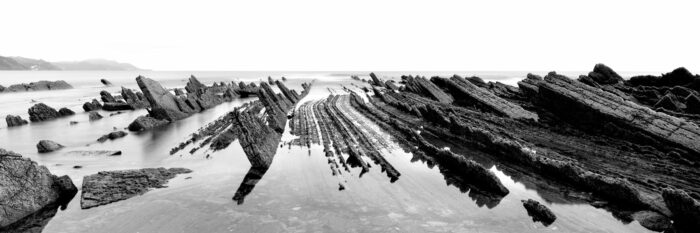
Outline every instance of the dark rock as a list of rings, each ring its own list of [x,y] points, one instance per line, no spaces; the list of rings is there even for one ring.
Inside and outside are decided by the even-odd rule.
[[[108,86],[112,86],[112,83],[109,81],[105,79],[101,79],[100,81],[103,85]]]
[[[122,87],[121,90],[121,94],[123,98],[126,102],[131,108],[132,109],[139,109],[148,107],[149,105],[148,101],[144,98],[140,92],[135,92],[128,88]]]
[[[624,81],[622,77],[615,72],[615,71],[603,64],[596,64],[592,72],[591,71],[588,75],[591,79],[600,84],[606,85],[607,84],[612,84],[621,83]]]
[[[84,166],[78,165],[73,166],[74,169],[79,169],[83,167]]]
[[[661,77],[648,75],[632,77],[627,83],[632,86],[658,86],[656,87],[665,86],[681,86],[690,85],[700,78],[691,74],[688,70],[682,67],[676,69],[669,73],[663,74]]]
[[[119,201],[143,194],[154,188],[165,188],[168,181],[173,178],[178,174],[190,173],[191,170],[184,168],[174,168],[166,169],[162,168],[149,168],[129,170],[113,171],[103,171],[83,178],[81,201],[81,208],[86,209]]]
[[[105,102],[102,107],[103,110],[108,111],[116,111],[129,110],[133,110],[134,108],[130,105],[128,103],[120,102]]]
[[[104,117],[97,112],[89,112],[89,120],[92,121],[98,120],[103,118]]]
[[[372,83],[370,84],[381,87],[385,87],[384,81],[383,83],[373,72],[369,74],[371,75],[370,76],[372,80]]]
[[[61,116],[58,111],[57,112],[54,108],[50,107],[43,103],[38,103],[28,109],[28,113],[30,117],[30,121],[33,122],[37,122],[54,119],[59,117]]]
[[[695,94],[695,91],[691,89],[685,87],[679,86],[674,86],[666,92],[666,94],[670,94],[668,93],[675,95],[677,98],[682,99],[683,99],[692,94]]]
[[[281,76],[282,81],[287,81],[287,78],[283,76],[282,78]]]
[[[597,88],[601,88],[600,84],[594,80],[589,76],[584,75],[580,75],[578,79],[578,81],[586,84],[593,87]]]
[[[117,102],[117,101],[112,95],[112,94],[107,91],[103,90],[100,93],[101,99],[105,104],[108,103]]]
[[[37,225],[37,222],[31,221],[36,215],[44,210],[49,210],[55,213],[56,209],[62,205],[64,209],[67,204],[77,192],[77,188],[73,184],[70,178],[66,176],[58,177],[50,173],[48,169],[27,158],[23,158],[18,154],[0,149],[0,181],[2,181],[2,192],[0,192],[0,231],[5,232],[10,232],[19,229],[17,232],[23,232],[23,227]],[[49,216],[41,219],[48,219],[54,215]]]
[[[185,91],[186,89],[188,93],[196,94],[197,92],[201,90],[206,89],[206,85],[202,84],[195,76],[191,75],[188,82],[185,87]]]
[[[12,85],[8,87],[2,89],[0,92],[17,92],[34,91],[53,90],[72,89],[73,87],[69,84],[62,80],[57,81],[44,81],[32,82],[26,85],[25,83]]]
[[[182,119],[190,115],[184,113],[178,108],[175,96],[164,88],[157,82],[151,79],[139,75],[136,80],[143,93],[150,104],[151,108],[149,112],[150,117],[160,120],[172,121]],[[191,77],[188,92],[196,85],[193,80],[197,78]]]
[[[123,137],[127,135],[127,133],[123,131],[115,131],[117,132],[112,132],[108,134],[104,135],[97,139],[98,142],[104,142],[108,140],[112,140]]]
[[[476,76],[471,76],[473,77],[465,77],[464,79],[479,87],[484,88],[485,88],[488,86],[486,82],[482,79],[481,78]],[[457,76],[456,74],[455,76]]]
[[[653,107],[656,109],[662,108],[668,110],[678,112],[682,111],[681,110],[681,104],[674,95],[670,94],[663,96]]]
[[[74,115],[75,113],[75,112],[67,108],[64,107],[58,110],[60,116],[67,116]]]
[[[696,96],[691,94],[685,99],[686,105],[686,112],[693,114],[700,114],[700,98],[699,98]]]
[[[140,116],[132,122],[128,127],[129,132],[130,131],[140,131],[152,129],[160,126],[167,125],[169,122],[165,120],[161,120],[157,119],[147,116]]]
[[[426,96],[430,98],[438,101],[442,103],[446,103],[448,104],[454,101],[453,97],[449,95],[444,92],[437,86],[433,83],[427,80],[423,77],[418,77],[406,76],[408,77],[403,76],[402,79],[405,77],[406,83],[405,87],[408,90],[415,93]]]
[[[660,214],[656,212],[650,211],[640,211],[633,214],[632,217],[640,223],[644,227],[650,230],[657,231],[661,232],[671,227],[671,221],[667,217]]]
[[[41,140],[36,146],[39,153],[45,153],[55,151],[60,149],[64,147],[64,146],[55,142],[48,140]]]
[[[80,122],[74,121],[70,121],[70,123],[68,124],[73,125],[77,124]]]
[[[176,96],[185,95],[184,91],[182,91],[184,90],[180,88],[176,88],[175,87],[174,92]]]
[[[676,221],[684,225],[687,225],[695,228],[696,229],[700,228],[700,203],[689,195],[684,191],[676,189],[664,189],[662,195],[665,203],[670,211],[672,212],[674,221]]]
[[[100,104],[98,100],[94,99],[90,102],[85,102],[82,107],[86,112],[94,111],[97,110],[102,109],[102,105]]]
[[[19,116],[15,115],[7,115],[6,118],[6,122],[8,127],[20,126],[23,125],[28,124],[28,121],[23,119]]]
[[[340,191],[345,190],[345,186],[341,183],[339,183],[339,189],[338,190]]]
[[[399,90],[399,87],[395,84],[394,84],[393,80],[389,80],[385,82],[385,85],[388,89],[393,90]]]
[[[556,219],[554,213],[545,206],[534,200],[530,199],[526,200],[522,200],[524,206],[527,211],[528,215],[532,217],[533,221],[538,221],[543,223],[543,225],[548,226],[553,223]]]
[[[268,76],[267,78],[269,86],[270,85],[275,85],[275,81],[270,77],[272,76]]]

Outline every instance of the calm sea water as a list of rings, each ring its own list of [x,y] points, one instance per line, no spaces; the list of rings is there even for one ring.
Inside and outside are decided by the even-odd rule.
[[[140,133],[131,133],[124,138],[99,144],[95,141],[99,136],[124,127],[146,110],[129,111],[110,117],[108,112],[100,111],[105,119],[90,122],[81,107],[82,103],[98,97],[101,90],[117,92],[120,86],[137,88],[134,79],[139,74],[158,80],[167,88],[182,87],[191,73],[207,84],[222,81],[256,81],[266,79],[268,75],[274,78],[288,77],[288,87],[299,89],[302,82],[316,80],[308,98],[322,98],[330,92],[341,92],[343,86],[364,84],[350,80],[351,73],[367,76],[365,72],[202,72],[198,71],[176,72],[103,72],[99,71],[71,72],[0,72],[0,85],[43,80],[66,80],[76,88],[69,90],[0,94],[0,117],[15,113],[27,119],[26,110],[35,102],[43,102],[54,107],[68,107],[77,112],[75,116],[8,129],[3,121],[0,125],[0,147],[18,152],[49,168],[54,174],[70,176],[80,189],[83,177],[99,171],[151,167],[186,167],[194,171],[171,180],[168,188],[156,189],[138,197],[86,210],[80,209],[80,193],[76,196],[65,211],[61,211],[46,225],[45,232],[356,232],[534,232],[548,231],[569,232],[647,232],[636,222],[622,222],[603,209],[567,201],[548,201],[539,193],[500,171],[497,165],[489,165],[511,192],[495,207],[481,206],[456,187],[448,185],[445,178],[438,170],[418,161],[412,161],[412,156],[395,146],[385,150],[386,158],[403,176],[393,184],[375,167],[360,178],[358,169],[342,177],[332,176],[321,147],[303,148],[286,146],[279,149],[271,167],[257,183],[245,183],[256,185],[243,204],[238,205],[232,198],[248,173],[250,165],[239,144],[234,142],[229,148],[215,153],[203,149],[191,155],[185,152],[170,156],[169,150],[199,128],[240,105],[255,98],[242,99],[227,103],[156,130]],[[429,75],[478,75],[485,79],[513,85],[528,72],[376,72],[386,78],[397,77],[405,73]],[[532,221],[519,201],[529,198],[537,200],[550,207],[559,219],[548,228]],[[35,144],[42,139],[54,140],[66,146],[62,151],[38,155]],[[109,157],[82,153],[97,150],[121,150],[123,155]],[[98,81],[103,77],[114,83],[114,87],[105,87]],[[345,185],[345,190],[338,191],[338,183]],[[69,121],[79,121],[71,126]],[[74,169],[77,164],[83,168]]]

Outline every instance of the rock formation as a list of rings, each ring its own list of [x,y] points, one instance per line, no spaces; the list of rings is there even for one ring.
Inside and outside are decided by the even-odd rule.
[[[51,218],[60,205],[64,208],[77,192],[77,189],[69,177],[65,176],[58,177],[50,173],[48,169],[27,158],[23,158],[18,154],[13,152],[0,149],[0,181],[2,188],[0,192],[0,228],[3,232],[18,231],[37,224],[33,219],[45,215],[41,213],[49,212],[49,216],[44,218]]]
[[[47,140],[40,140],[36,146],[39,153],[46,153],[55,151],[60,149],[64,147],[64,146],[53,141]]]
[[[552,224],[556,219],[556,217],[551,210],[545,206],[534,200],[529,199],[527,200],[523,200],[523,205],[527,211],[528,215],[532,217],[533,221],[538,221],[543,223],[543,225],[548,226]]]
[[[81,199],[81,208],[86,209],[119,201],[143,194],[154,188],[164,188],[168,181],[179,174],[190,173],[191,170],[184,168],[172,168],[168,169],[162,168],[149,168],[129,170],[113,171],[103,171],[93,175],[85,176],[83,179]]]
[[[685,192],[681,190],[675,189],[663,189],[663,197],[664,201],[672,213],[673,215],[673,219],[685,227],[692,229],[698,229],[700,226],[700,202],[689,195]]]
[[[129,132],[130,131],[140,131],[147,130],[162,126],[168,124],[169,122],[165,120],[159,120],[152,117],[146,116],[140,116],[132,122],[128,127]]]
[[[75,113],[75,112],[69,109],[64,107],[64,108],[59,109],[58,112],[60,116],[67,116],[74,115]]]
[[[127,133],[123,131],[114,131],[116,132],[111,132],[105,135],[104,135],[97,139],[98,142],[104,142],[108,140],[113,140],[119,138],[121,138],[127,135]]]
[[[108,86],[112,86],[112,83],[106,79],[100,79],[100,81],[103,85]]]
[[[102,106],[97,99],[94,99],[90,102],[85,102],[82,107],[84,110],[84,111],[88,112],[97,110],[102,109]]]
[[[20,116],[14,115],[7,115],[6,118],[6,122],[8,127],[12,127],[19,126],[23,125],[28,124],[27,120],[22,119]]]
[[[43,103],[37,103],[28,109],[28,113],[30,117],[29,117],[31,122],[37,122],[49,120],[57,118],[61,116],[61,115],[58,111],[51,107]]]
[[[44,81],[32,82],[28,84],[23,83],[21,84],[16,84],[6,87],[0,88],[0,92],[19,92],[34,91],[55,90],[72,89],[73,87],[69,84],[62,80],[57,81]]]

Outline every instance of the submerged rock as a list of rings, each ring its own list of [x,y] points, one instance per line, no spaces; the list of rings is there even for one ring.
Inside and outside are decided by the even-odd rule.
[[[36,146],[39,153],[46,153],[55,151],[60,149],[64,147],[64,146],[53,141],[49,140],[41,140]]]
[[[0,231],[5,232],[22,232],[25,230],[38,228],[38,233],[46,222],[36,220],[45,220],[53,216],[59,206],[65,207],[77,192],[77,189],[69,177],[65,176],[58,177],[50,173],[48,169],[27,158],[22,158],[19,154],[0,149],[0,187],[2,187],[0,194]]]
[[[533,221],[538,221],[543,223],[543,225],[548,226],[553,223],[556,219],[554,213],[545,206],[534,200],[530,199],[526,200],[522,200],[524,206],[528,213],[528,215],[532,217]]]
[[[98,120],[103,118],[104,117],[97,112],[89,112],[89,120],[92,121]]]
[[[132,122],[128,127],[129,132],[130,131],[140,131],[152,129],[161,126],[168,124],[169,122],[165,120],[160,120],[147,116],[140,116]]]
[[[104,142],[108,140],[112,140],[123,137],[127,135],[127,133],[123,131],[115,131],[117,132],[112,132],[108,134],[104,135],[97,139],[98,142]]]
[[[37,103],[28,109],[28,113],[30,117],[30,121],[34,122],[38,122],[43,121],[54,119],[60,117],[61,115],[58,111],[51,107],[43,103]]]
[[[178,174],[191,173],[191,170],[184,168],[172,168],[168,169],[162,168],[149,168],[129,170],[111,171],[103,171],[93,175],[85,176],[83,179],[81,199],[81,208],[86,209],[119,201],[143,194],[154,188],[164,188],[168,181],[173,178]]]
[[[6,118],[6,122],[8,127],[12,127],[19,126],[23,125],[28,124],[27,120],[22,119],[20,116],[14,115],[7,115]]]
[[[101,79],[100,81],[103,85],[108,86],[112,86],[112,83],[109,81],[105,79]]]
[[[86,112],[94,111],[97,110],[102,109],[102,106],[97,99],[92,99],[92,101],[90,102],[85,102],[82,107]]]

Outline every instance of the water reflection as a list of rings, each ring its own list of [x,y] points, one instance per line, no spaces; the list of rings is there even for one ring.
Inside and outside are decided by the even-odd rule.
[[[65,210],[70,202],[77,193],[78,192],[67,192],[64,194],[62,194],[56,202],[48,205],[37,211],[15,222],[10,225],[0,228],[0,232],[9,233],[23,233],[28,232],[35,233],[42,232],[44,228],[55,215],[58,211],[58,209]]]
[[[237,202],[238,206],[244,203],[244,198],[252,192],[256,185],[262,178],[265,174],[268,171],[269,167],[251,167],[248,171],[243,180],[239,186],[233,198],[233,200]]]

